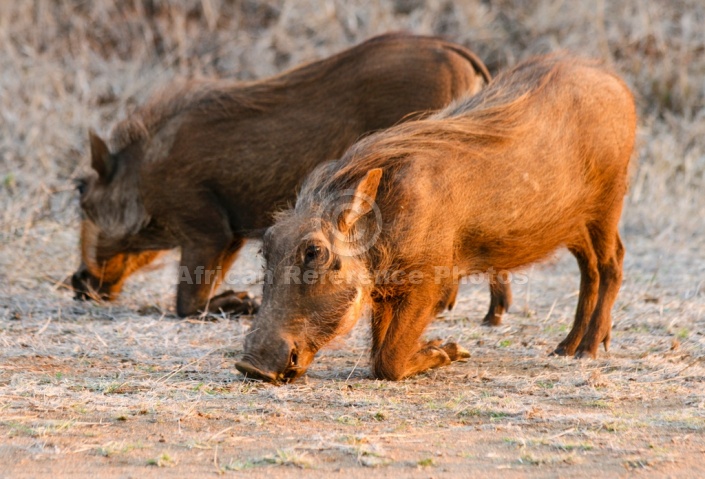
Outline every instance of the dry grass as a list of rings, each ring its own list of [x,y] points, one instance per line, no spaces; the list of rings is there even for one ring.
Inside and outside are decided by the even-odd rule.
[[[134,476],[232,474],[299,476],[303,467],[316,476],[340,469],[352,477],[394,473],[421,477],[464,474],[593,477],[595,469],[612,476],[631,470],[662,474],[702,476],[705,422],[705,240],[705,197],[705,4],[698,0],[585,2],[499,0],[455,2],[433,0],[227,1],[214,0],[0,3],[0,348],[0,464],[10,477],[53,475]],[[57,283],[78,264],[76,247],[77,203],[71,180],[85,167],[86,131],[91,126],[103,132],[151,93],[178,76],[231,76],[242,79],[259,78],[339,50],[375,34],[400,29],[445,35],[478,51],[494,72],[531,54],[563,48],[611,62],[637,93],[641,119],[637,160],[623,223],[627,249],[626,280],[614,312],[613,352],[595,361],[546,358],[546,353],[567,333],[575,305],[578,275],[573,259],[565,255],[532,270],[529,286],[517,289],[515,304],[503,327],[490,331],[478,325],[487,301],[485,288],[464,288],[457,311],[436,323],[428,334],[455,338],[473,350],[472,360],[397,384],[369,380],[365,324],[324,353],[301,384],[279,388],[244,382],[232,367],[247,328],[247,320],[182,321],[172,317],[174,256],[163,259],[164,268],[135,276],[116,305],[75,304]],[[237,268],[257,270],[256,244],[244,251]]]

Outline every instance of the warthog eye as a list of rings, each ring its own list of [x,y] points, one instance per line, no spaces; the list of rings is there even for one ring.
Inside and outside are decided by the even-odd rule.
[[[308,268],[313,268],[327,265],[329,258],[329,251],[324,245],[314,242],[306,245],[301,254],[302,263]]]
[[[309,245],[306,249],[304,259],[306,263],[312,262],[316,260],[320,256],[321,252],[321,247],[317,245]]]
[[[85,179],[81,178],[76,180],[75,183],[76,190],[77,190],[80,196],[83,196],[87,188],[87,182]]]

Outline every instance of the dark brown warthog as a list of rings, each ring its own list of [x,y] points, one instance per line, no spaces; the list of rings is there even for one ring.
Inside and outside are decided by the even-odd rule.
[[[474,54],[463,47],[435,38],[398,34],[377,37],[330,58],[306,65],[269,79],[248,84],[224,80],[193,82],[159,97],[114,128],[109,145],[92,133],[90,139],[93,175],[79,185],[84,220],[81,229],[82,264],[71,280],[78,299],[96,295],[110,300],[118,294],[125,279],[137,269],[153,260],[160,250],[181,247],[180,280],[177,293],[177,314],[184,316],[203,310],[241,312],[253,310],[254,302],[241,293],[230,291],[210,298],[246,238],[259,237],[272,220],[272,212],[294,200],[296,186],[318,163],[338,157],[364,133],[388,127],[415,112],[439,109],[461,94],[476,93],[490,78],[485,66]]]
[[[541,260],[564,245],[576,256],[581,272],[581,285],[574,325],[554,354],[595,357],[600,342],[609,347],[611,324],[610,312],[620,287],[624,251],[618,230],[637,121],[632,94],[620,79],[591,62],[560,56],[536,57],[500,75],[477,96],[458,101],[430,118],[402,124],[359,141],[337,162],[318,168],[307,178],[294,209],[284,212],[266,233],[263,250],[272,284],[265,283],[261,309],[245,342],[245,354],[236,367],[246,375],[276,382],[295,379],[305,371],[319,348],[354,324],[362,307],[372,308],[372,367],[375,377],[398,380],[467,356],[458,344],[420,340],[425,328],[455,291],[457,277],[483,271],[511,271]],[[379,281],[381,271],[396,271],[398,281]]]

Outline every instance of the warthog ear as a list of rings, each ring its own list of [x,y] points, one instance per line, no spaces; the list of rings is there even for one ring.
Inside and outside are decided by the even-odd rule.
[[[345,233],[362,217],[371,211],[376,198],[377,193],[382,174],[382,168],[376,168],[368,171],[366,175],[360,182],[355,190],[354,197],[349,209],[346,209],[341,218],[339,224],[339,228],[341,232]]]
[[[105,142],[91,129],[89,132],[89,136],[91,155],[91,166],[98,174],[101,180],[105,182],[109,182],[115,170],[115,161],[110,152]]]

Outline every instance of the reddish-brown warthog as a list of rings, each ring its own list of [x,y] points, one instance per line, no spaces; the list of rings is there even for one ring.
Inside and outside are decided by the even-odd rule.
[[[251,311],[255,305],[246,295],[229,291],[210,298],[246,238],[258,237],[272,221],[272,212],[294,200],[297,185],[318,163],[337,158],[364,133],[391,126],[415,112],[440,109],[460,95],[477,92],[490,80],[486,67],[470,50],[436,38],[398,34],[377,37],[332,57],[297,68],[272,78],[251,83],[222,80],[193,82],[162,95],[115,127],[107,144],[95,134],[90,134],[91,158],[94,174],[79,184],[84,219],[81,228],[82,264],[71,280],[78,299],[96,296],[113,299],[130,273],[153,260],[160,250],[181,247],[181,263],[176,312],[184,317],[204,310],[238,312]]]
[[[564,245],[576,256],[582,274],[574,326],[554,354],[596,357],[599,344],[610,345],[611,310],[621,283],[624,250],[618,231],[637,119],[632,94],[622,81],[595,63],[559,55],[533,58],[502,74],[477,96],[458,101],[431,117],[400,125],[358,141],[339,161],[319,167],[306,180],[294,208],[281,214],[265,235],[263,249],[270,281],[265,283],[261,309],[245,342],[245,354],[236,367],[246,375],[276,382],[295,379],[305,371],[322,345],[351,327],[365,305],[371,309],[373,375],[396,381],[469,355],[457,343],[420,340],[425,329],[455,289],[457,277],[483,271],[511,271],[543,259]],[[397,281],[385,281],[388,271],[395,271]]]

